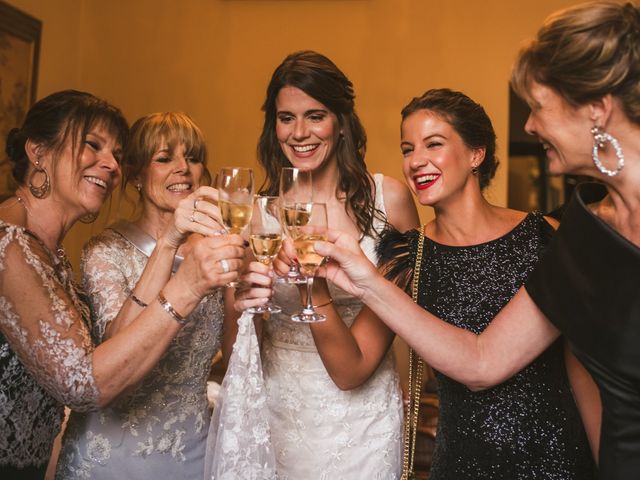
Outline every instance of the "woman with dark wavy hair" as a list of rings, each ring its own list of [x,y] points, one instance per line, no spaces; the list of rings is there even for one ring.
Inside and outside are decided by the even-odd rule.
[[[321,279],[314,286],[314,301],[327,317],[325,322],[310,325],[293,323],[289,317],[301,308],[305,287],[281,283],[275,285],[274,301],[283,307],[283,313],[274,315],[263,324],[262,360],[270,415],[270,424],[278,478],[352,478],[391,479],[399,477],[401,453],[402,397],[390,347],[395,335],[380,322],[354,322],[362,303]],[[330,226],[347,232],[365,250],[372,261],[376,263],[375,242],[387,221],[402,231],[415,227],[419,222],[415,206],[407,188],[398,181],[379,174],[370,175],[364,161],[366,135],[354,108],[353,83],[326,57],[310,50],[289,55],[275,71],[268,87],[264,106],[265,122],[258,149],[260,161],[267,173],[264,192],[277,195],[281,168],[290,166],[312,171],[314,202],[326,202]],[[269,289],[256,287],[237,294],[239,310],[261,303]],[[258,286],[268,287],[272,280],[263,264],[253,262],[246,280]],[[354,354],[346,363],[337,361],[346,349]]]

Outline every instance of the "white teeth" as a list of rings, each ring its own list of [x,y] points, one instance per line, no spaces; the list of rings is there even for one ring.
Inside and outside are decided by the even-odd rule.
[[[167,187],[168,191],[176,191],[174,192],[189,190],[191,187],[191,185],[186,183],[182,183],[178,184],[174,184]]]
[[[102,188],[106,189],[107,187],[107,183],[104,181],[98,178],[90,176],[86,176],[88,177],[85,177],[88,181],[97,185]]]
[[[435,180],[440,176],[436,174],[428,174],[416,178],[416,182],[419,183],[426,183],[431,182]]]
[[[318,147],[317,143],[316,145],[293,145],[292,148],[297,152],[298,152],[302,153],[311,151],[317,148]]]

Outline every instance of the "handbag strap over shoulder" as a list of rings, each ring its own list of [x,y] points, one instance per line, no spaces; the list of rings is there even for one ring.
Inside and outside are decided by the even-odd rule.
[[[408,401],[406,406],[405,419],[403,434],[403,459],[401,480],[410,480],[415,478],[414,466],[416,441],[420,402],[425,366],[424,361],[417,355],[413,349],[409,349],[409,358]],[[418,295],[420,274],[425,240],[421,230],[419,239],[417,245],[416,257],[412,285],[412,297],[414,302],[418,304]]]

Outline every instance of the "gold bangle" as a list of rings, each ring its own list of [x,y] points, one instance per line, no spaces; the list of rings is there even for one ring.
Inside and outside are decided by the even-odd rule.
[[[169,301],[165,297],[162,291],[158,294],[157,299],[163,309],[176,321],[182,326],[186,325],[187,319],[179,314],[173,307]]]
[[[148,304],[143,301],[132,292],[129,295],[132,301],[142,308],[144,308],[148,307]]]
[[[327,302],[322,304],[316,305],[313,306],[314,309],[324,307],[330,305],[332,302],[333,304],[333,298],[330,298]]]

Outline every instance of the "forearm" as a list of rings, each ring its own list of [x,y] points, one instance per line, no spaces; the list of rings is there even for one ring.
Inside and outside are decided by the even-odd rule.
[[[144,378],[158,362],[181,327],[179,323],[163,309],[159,302],[154,298],[140,315],[108,340],[99,345],[93,353],[93,373],[96,385],[100,393],[99,404],[104,407],[126,389],[136,384]],[[175,281],[170,280],[163,290],[166,298],[180,315],[185,317],[199,304],[199,299],[195,297]]]
[[[362,299],[379,317],[386,324],[401,337],[433,368],[474,390],[489,388],[506,380],[530,363],[558,336],[558,332],[535,307],[528,297],[519,292],[515,301],[510,302],[483,333],[479,335],[446,323],[414,303],[408,295],[392,283],[378,275],[371,278]]]
[[[158,242],[147,262],[141,276],[133,289],[132,294],[142,302],[149,305],[154,301],[158,294],[168,281],[171,275],[171,271],[177,249],[169,245],[161,238]],[[117,316],[106,325],[104,339],[108,339],[119,332],[137,318],[143,312],[143,307],[136,302],[132,298],[128,298],[123,305]]]

